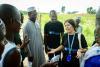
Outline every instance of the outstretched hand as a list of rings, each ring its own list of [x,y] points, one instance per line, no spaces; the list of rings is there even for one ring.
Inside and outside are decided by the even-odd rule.
[[[52,50],[47,53],[49,54],[54,54],[55,53],[55,49],[50,49]]]
[[[27,46],[30,41],[30,40],[27,35],[25,35],[24,40],[23,40],[21,48],[23,48]]]

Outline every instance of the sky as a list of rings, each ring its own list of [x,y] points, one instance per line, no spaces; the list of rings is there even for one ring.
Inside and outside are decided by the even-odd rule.
[[[100,6],[100,0],[0,0],[0,4],[5,4],[3,3],[10,4],[15,6],[20,10],[25,10],[26,11],[28,7],[35,6],[38,12],[49,12],[49,11],[54,9],[55,10],[59,12],[61,11],[61,7],[63,6],[67,7],[65,9],[66,12],[70,12],[75,11],[84,12],[82,13],[86,12],[86,9],[91,6],[95,9],[97,10]]]

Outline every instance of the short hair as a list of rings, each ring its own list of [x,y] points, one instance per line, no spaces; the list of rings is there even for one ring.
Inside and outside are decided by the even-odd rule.
[[[11,20],[11,18],[14,20],[19,20],[20,18],[20,14],[19,10],[15,7],[9,4],[0,4],[0,18],[4,21],[5,25],[9,24]]]
[[[56,15],[57,14],[55,10],[51,10],[50,12],[50,16],[53,11]]]
[[[76,32],[76,25],[74,20],[73,19],[69,19],[67,20],[66,20],[64,24],[68,22],[69,23],[73,26],[73,27]]]

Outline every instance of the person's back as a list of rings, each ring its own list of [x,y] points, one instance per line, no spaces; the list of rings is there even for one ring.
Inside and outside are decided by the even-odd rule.
[[[18,32],[20,28],[20,13],[17,8],[11,5],[7,4],[1,4],[0,7],[0,18],[4,21],[6,28],[6,36],[5,36],[7,40],[8,44],[7,42],[4,52],[6,53],[2,55],[6,56],[4,58],[4,60],[2,57],[3,61],[2,60],[3,67],[20,67],[21,58],[20,53],[16,48],[16,46],[14,42],[13,43],[14,37],[14,33]]]

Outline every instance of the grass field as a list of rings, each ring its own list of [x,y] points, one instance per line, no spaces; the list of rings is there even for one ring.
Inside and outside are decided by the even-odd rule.
[[[83,32],[82,33],[84,34],[87,41],[89,48],[94,40],[94,36],[95,22],[95,16],[93,13],[92,15],[88,14],[58,14],[58,20],[62,22],[63,24],[65,20],[70,19],[74,19],[79,16],[81,16],[81,24],[83,28]],[[49,15],[45,13],[40,13],[42,14],[38,16],[38,20],[40,21],[41,30],[43,33],[44,27],[44,25],[50,20]],[[24,19],[25,23],[27,21],[27,17],[25,14]],[[41,17],[40,18],[40,16],[41,16]]]

